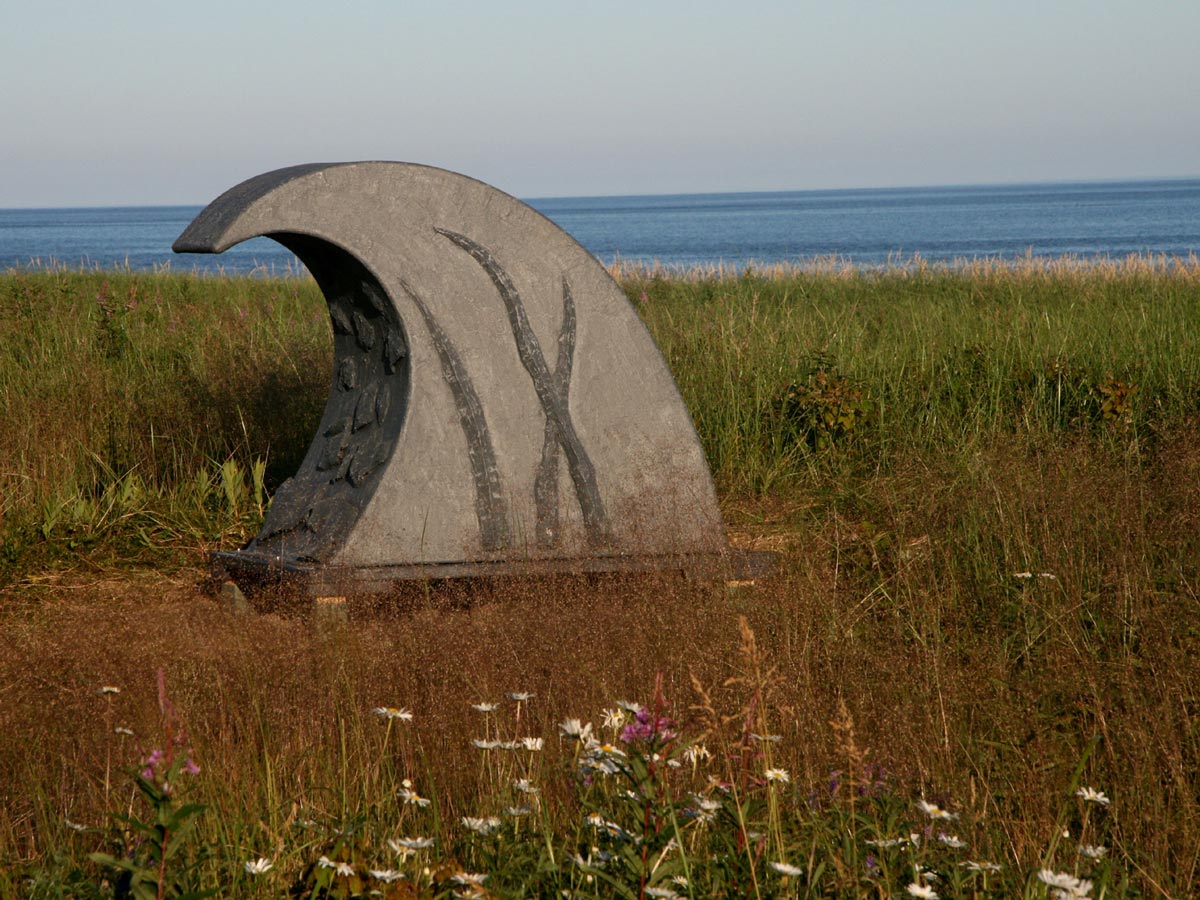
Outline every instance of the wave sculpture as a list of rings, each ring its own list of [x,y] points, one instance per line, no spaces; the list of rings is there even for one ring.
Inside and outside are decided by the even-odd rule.
[[[406,163],[363,162],[302,165],[266,173],[233,187],[202,210],[174,244],[175,252],[218,253],[253,236],[271,237],[294,253],[310,271],[327,300],[333,333],[334,364],[329,397],[316,435],[298,472],[277,489],[260,532],[243,548],[214,554],[214,566],[242,585],[278,578],[296,579],[314,596],[382,591],[402,580],[563,571],[580,572],[710,567],[726,560],[727,547],[709,471],[691,421],[665,362],[621,290],[596,259],[557,226],[525,204],[479,181],[440,169]]]

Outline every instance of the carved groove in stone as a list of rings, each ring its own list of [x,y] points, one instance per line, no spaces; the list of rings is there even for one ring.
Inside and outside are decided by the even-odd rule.
[[[475,488],[475,508],[480,527],[481,543],[486,551],[498,551],[508,546],[507,510],[494,450],[481,402],[467,371],[454,345],[438,324],[424,301],[406,282],[401,281],[401,287],[417,307],[432,338],[442,369],[443,376],[451,392],[465,439]]]
[[[534,485],[536,516],[536,538],[538,546],[544,548],[554,547],[559,531],[558,487],[559,432],[552,418],[547,415],[545,419],[542,455]],[[558,351],[555,370],[552,374],[552,387],[564,407],[568,406],[568,395],[574,357],[576,326],[575,306],[568,281],[564,277],[562,281],[563,297],[563,316],[557,341]]]
[[[589,538],[595,544],[603,543],[607,538],[609,530],[607,514],[597,486],[594,467],[576,433],[570,417],[565,386],[560,393],[546,363],[539,343],[531,328],[520,296],[507,273],[494,258],[489,250],[466,236],[441,228],[434,228],[436,232],[467,252],[487,273],[503,300],[522,364],[530,376],[547,421],[553,424],[556,442],[563,450]],[[573,330],[574,316],[568,318],[564,312],[564,319],[569,321]]]

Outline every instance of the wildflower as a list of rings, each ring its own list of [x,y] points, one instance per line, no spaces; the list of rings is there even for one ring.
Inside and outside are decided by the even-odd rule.
[[[960,864],[970,871],[979,872],[987,872],[994,873],[1002,870],[1002,866],[995,863],[983,861],[966,861]]]
[[[485,714],[493,712],[498,708],[498,704],[490,702],[482,702],[477,704],[473,704],[471,708],[474,710]]]
[[[544,739],[540,737],[525,737],[520,739],[520,745],[524,747],[524,749],[531,751],[542,751],[544,744]]]
[[[636,715],[643,707],[639,704],[631,701],[623,700],[617,700],[616,704],[618,708],[625,711]]]
[[[591,737],[592,727],[591,723],[583,724],[580,719],[573,718],[569,718],[560,723],[558,726],[565,736],[574,740],[582,742],[586,742]]]
[[[391,720],[411,721],[413,717],[411,710],[391,707],[379,707],[372,710],[373,713],[386,719]]]
[[[685,889],[688,888],[689,884],[688,879],[682,875],[676,875],[671,878],[672,883]]]
[[[917,804],[919,809],[926,815],[935,820],[952,820],[958,817],[957,815],[946,810],[933,803],[929,803],[922,799]]]
[[[83,832],[88,830],[88,826],[74,822],[68,819],[64,819],[64,823],[68,828],[77,832]]]
[[[459,872],[451,876],[451,880],[458,884],[463,885],[479,887],[487,880],[488,874],[473,873],[465,872]]]
[[[625,713],[620,709],[606,709],[602,711],[604,727],[614,730],[620,729],[625,723]]]
[[[684,759],[688,764],[695,765],[702,761],[710,759],[712,754],[704,745],[696,744],[685,748],[682,755]]]
[[[788,877],[794,877],[803,874],[803,869],[788,863],[780,861],[771,861],[768,864],[772,869],[781,874]]]
[[[754,733],[750,733],[749,737],[751,741],[760,742],[766,742],[777,743],[783,741],[783,736],[775,734],[761,735]]]
[[[355,875],[355,871],[352,865],[348,863],[336,863],[335,868],[338,875],[346,877],[352,877]]]
[[[1023,572],[1019,572],[1013,573],[1012,577],[1021,580],[1027,580],[1032,579],[1034,573],[1027,571]]]
[[[909,845],[909,838],[902,838],[880,839],[868,839],[864,842],[869,845],[883,849],[887,849],[902,846]]]
[[[415,805],[421,808],[427,807],[431,803],[430,799],[421,796],[411,788],[411,782],[403,785],[397,793],[404,803]]]
[[[1095,803],[1101,805],[1109,805],[1111,801],[1105,794],[1090,787],[1080,787],[1076,792],[1076,796],[1086,802]]]
[[[680,896],[675,890],[665,887],[645,887],[644,894],[648,897],[659,898],[659,900],[677,900]]]
[[[1078,848],[1080,854],[1094,860],[1101,860],[1108,852],[1106,847],[1101,845],[1082,845]]]
[[[404,877],[403,873],[397,870],[389,869],[383,870],[368,870],[368,874],[374,879],[381,881],[386,884],[389,884],[397,881]]]
[[[130,729],[122,726],[119,726],[114,729],[114,733],[117,734],[127,736],[134,736],[134,732]]]
[[[469,830],[484,836],[491,834],[498,830],[501,824],[500,819],[495,817],[461,817],[461,824]]]
[[[526,778],[514,779],[513,785],[519,792],[527,794],[537,794],[540,790],[535,786]]]
[[[915,882],[909,884],[906,888],[907,893],[912,896],[926,900],[937,900],[938,895],[931,886],[919,884]]]
[[[435,842],[435,838],[421,837],[414,837],[412,838],[405,838],[389,839],[388,844],[395,852],[400,853],[403,851],[413,851],[427,849],[433,846]]]
[[[516,818],[526,816],[532,814],[533,810],[531,807],[523,805],[521,806],[505,807],[502,812],[508,816]]]
[[[764,776],[768,782],[775,782],[786,783],[790,782],[790,776],[788,772],[781,768],[770,768],[765,771]]]
[[[1052,888],[1055,900],[1086,900],[1092,888],[1092,881],[1082,880],[1068,873],[1057,873],[1049,869],[1043,869],[1038,873],[1038,878]]]
[[[477,748],[485,750],[490,750],[499,748],[501,744],[500,740],[477,739],[473,739],[472,744]]]
[[[954,835],[950,835],[945,833],[938,833],[938,841],[953,849],[961,849],[966,846],[966,842]]]
[[[116,686],[107,685],[101,687],[97,692],[98,694],[105,695],[113,695],[121,693],[121,688]]]
[[[273,868],[273,863],[265,858],[261,857],[252,861],[247,861],[244,865],[244,869],[246,873],[255,876],[264,874]]]
[[[666,717],[656,715],[644,708],[638,708],[635,712],[633,721],[625,726],[621,733],[620,739],[627,744],[657,738],[664,740],[669,740],[674,737],[673,727],[675,723]]]
[[[318,868],[334,868],[336,864],[330,860],[325,856],[320,856],[317,863]]]
[[[509,692],[505,695],[510,699],[518,703],[530,700],[536,695],[531,692]]]
[[[587,823],[597,830],[605,833],[611,837],[618,838],[626,838],[630,836],[621,826],[614,822],[605,819],[598,814],[593,813],[588,815],[586,819]]]

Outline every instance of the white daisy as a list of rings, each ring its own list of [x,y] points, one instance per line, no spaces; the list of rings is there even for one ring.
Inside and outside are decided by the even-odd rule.
[[[1101,805],[1109,805],[1111,801],[1105,794],[1090,787],[1080,787],[1076,792],[1076,796],[1086,802],[1095,803]]]
[[[958,817],[957,815],[946,810],[933,803],[929,803],[922,799],[917,804],[919,809],[926,815],[935,820],[952,820]]]
[[[1102,859],[1106,856],[1108,851],[1106,847],[1101,845],[1082,845],[1078,848],[1080,854],[1094,860]]]
[[[560,730],[567,737],[580,742],[585,742],[591,737],[592,729],[591,723],[584,724],[578,718],[568,718],[558,725]]]
[[[509,692],[505,695],[510,699],[518,703],[527,701],[533,698],[535,694],[531,692]]]
[[[415,805],[421,808],[427,807],[431,801],[429,798],[422,797],[415,791],[411,789],[411,786],[405,785],[397,793],[404,803]]]
[[[539,789],[527,778],[514,779],[513,785],[519,792],[532,795],[539,793]]]
[[[413,717],[412,712],[405,708],[383,707],[378,707],[371,710],[374,714],[389,720],[411,721]]]
[[[413,837],[411,838],[405,838],[389,839],[388,844],[395,852],[400,853],[403,851],[413,851],[427,849],[433,846],[435,842],[435,838],[423,837]]]
[[[786,783],[790,782],[790,776],[788,772],[781,768],[768,768],[763,775],[768,782],[775,782]]]
[[[1066,892],[1068,896],[1074,896],[1085,897],[1091,891],[1091,882],[1079,879],[1068,873],[1057,873],[1049,869],[1042,869],[1038,874],[1038,879],[1052,888]]]
[[[995,873],[1001,871],[1003,867],[995,863],[983,861],[964,861],[961,865],[970,871]]]
[[[780,861],[771,861],[768,864],[773,870],[787,877],[794,877],[803,874],[803,869],[788,863]]]
[[[465,828],[480,835],[490,835],[500,828],[501,822],[499,818],[493,817],[462,817],[460,821]]]
[[[368,870],[368,874],[373,878],[387,884],[393,883],[403,878],[404,874],[400,871],[391,869],[377,870]]]
[[[498,707],[498,703],[484,702],[472,705],[472,709],[481,713],[490,713],[495,711]]]
[[[926,900],[937,900],[938,895],[931,886],[919,884],[914,882],[907,885],[906,890],[909,895]]]
[[[273,868],[273,863],[265,858],[261,857],[252,861],[247,861],[244,865],[244,869],[247,874],[255,875],[255,876],[264,874]]]

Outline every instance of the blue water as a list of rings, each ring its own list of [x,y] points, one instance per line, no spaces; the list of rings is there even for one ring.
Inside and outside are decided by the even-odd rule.
[[[1035,256],[1118,257],[1137,252],[1183,256],[1200,253],[1200,179],[1119,182],[537,199],[526,201],[555,221],[602,261],[656,262],[669,266],[795,262],[833,256],[868,268],[918,255],[930,261]],[[201,207],[196,206],[20,210],[0,210],[0,268],[56,264],[72,267],[117,267],[287,274],[299,268],[293,256],[270,239],[256,238],[216,256],[171,254],[170,246]]]

